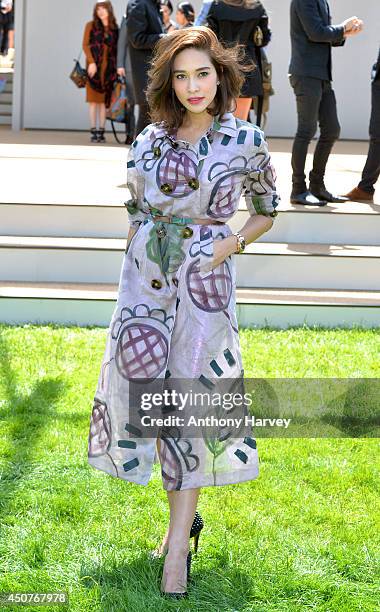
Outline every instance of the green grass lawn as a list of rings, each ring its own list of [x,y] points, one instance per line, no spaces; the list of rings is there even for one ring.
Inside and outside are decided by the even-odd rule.
[[[116,479],[90,467],[87,462],[87,441],[90,416],[107,330],[29,326],[19,327],[0,326],[0,591],[43,592],[68,591],[71,606],[62,608],[56,606],[4,608],[0,610],[67,610],[78,612],[137,612],[174,610],[288,612],[309,610],[347,612],[379,610],[378,583],[379,452],[378,440],[345,438],[261,439],[257,433],[260,466],[259,479],[238,485],[203,488],[198,506],[205,522],[192,568],[193,580],[187,601],[166,601],[159,594],[162,561],[150,561],[146,552],[155,547],[164,533],[169,514],[157,464],[147,488]],[[374,330],[330,330],[298,328],[281,331],[266,329],[241,331],[245,376],[253,377],[380,377],[379,332]]]

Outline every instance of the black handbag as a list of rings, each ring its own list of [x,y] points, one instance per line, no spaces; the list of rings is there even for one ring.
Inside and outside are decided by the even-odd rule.
[[[79,89],[85,87],[88,77],[87,70],[81,67],[80,63],[81,51],[78,58],[79,59],[74,59],[75,64],[73,69],[69,76],[70,78],[75,84]]]

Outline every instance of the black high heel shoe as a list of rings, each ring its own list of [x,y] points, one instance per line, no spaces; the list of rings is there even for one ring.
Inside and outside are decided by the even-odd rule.
[[[180,599],[187,598],[188,596],[188,591],[182,592],[169,592],[161,591],[161,594],[166,597],[168,597],[174,599]],[[191,575],[191,570],[192,552],[189,550],[186,561],[187,575],[187,584],[189,583]]]
[[[204,526],[204,523],[202,518],[200,514],[196,511],[195,516],[190,532],[190,538],[194,537],[194,553],[197,554],[198,546],[198,544],[200,533]]]

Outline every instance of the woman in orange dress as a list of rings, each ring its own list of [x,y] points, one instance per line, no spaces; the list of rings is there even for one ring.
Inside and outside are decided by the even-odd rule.
[[[86,65],[88,76],[86,87],[86,101],[89,105],[91,128],[91,142],[105,142],[104,131],[105,131],[106,111],[109,106],[114,83],[117,77],[117,68],[116,64],[117,52],[118,27],[111,2],[96,2],[93,13],[93,20],[86,24],[83,40],[83,50],[86,56]]]

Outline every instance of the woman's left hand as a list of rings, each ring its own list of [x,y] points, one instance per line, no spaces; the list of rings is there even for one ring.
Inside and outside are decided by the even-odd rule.
[[[236,251],[237,247],[237,241],[236,236],[230,235],[225,238],[221,239],[214,240],[213,247],[213,255],[214,253],[212,268],[213,269],[223,262],[227,257]]]

